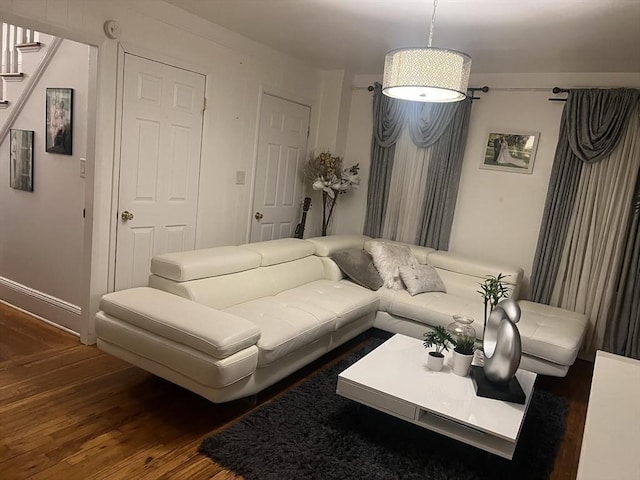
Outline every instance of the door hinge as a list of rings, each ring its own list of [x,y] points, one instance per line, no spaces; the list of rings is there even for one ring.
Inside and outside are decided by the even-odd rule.
[[[205,96],[203,99],[203,112],[206,111],[207,107],[207,99]]]
[[[307,139],[309,139],[310,133],[310,127],[308,127],[307,134]]]

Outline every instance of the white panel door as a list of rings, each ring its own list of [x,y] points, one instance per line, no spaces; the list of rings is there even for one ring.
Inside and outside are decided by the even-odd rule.
[[[199,74],[125,53],[121,151],[118,210],[115,281],[116,290],[147,284],[150,260],[155,254],[194,249],[201,147],[205,77]]]
[[[292,237],[300,217],[300,208],[302,197],[302,181],[300,173],[306,161],[306,150],[309,127],[310,107],[269,95],[263,94],[259,130],[256,176],[250,240],[253,242]]]

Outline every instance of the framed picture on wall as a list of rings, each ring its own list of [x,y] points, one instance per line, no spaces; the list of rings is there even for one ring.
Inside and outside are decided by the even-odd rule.
[[[34,131],[26,130],[10,129],[10,188],[32,192],[33,190],[33,151]]]
[[[67,155],[72,155],[72,115],[73,89],[69,88],[46,88],[46,138],[45,151],[49,153],[55,153]]]
[[[539,132],[517,132],[506,130],[497,130],[489,132],[485,147],[485,152],[481,167],[487,169],[523,173],[532,173],[539,136]]]

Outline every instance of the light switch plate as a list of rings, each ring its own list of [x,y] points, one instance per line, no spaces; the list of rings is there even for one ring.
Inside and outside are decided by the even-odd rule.
[[[235,183],[238,185],[243,185],[245,184],[246,176],[246,172],[244,171],[236,171],[236,179]]]

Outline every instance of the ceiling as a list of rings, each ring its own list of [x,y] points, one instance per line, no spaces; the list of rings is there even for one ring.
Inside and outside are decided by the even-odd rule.
[[[451,48],[468,53],[472,58],[472,73],[586,72],[640,72],[640,0],[439,0],[433,38],[433,46]],[[431,0],[167,0],[165,1],[219,25],[300,59],[321,69],[350,69],[357,74],[382,73],[385,51],[405,46],[426,45],[433,5]]]

